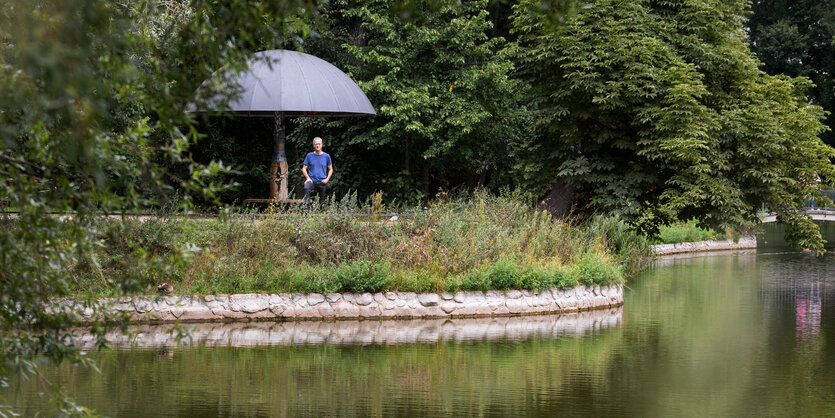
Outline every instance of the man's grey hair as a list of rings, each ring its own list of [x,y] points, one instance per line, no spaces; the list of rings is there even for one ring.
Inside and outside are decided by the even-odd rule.
[[[318,140],[323,143],[323,141],[321,137],[315,137],[313,140],[314,143]]]

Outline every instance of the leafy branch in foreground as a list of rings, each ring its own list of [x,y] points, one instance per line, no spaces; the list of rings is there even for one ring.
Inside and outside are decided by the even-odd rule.
[[[254,49],[284,34],[288,26],[272,24],[307,4],[303,1],[254,3],[240,0],[187,2],[146,0],[115,2],[100,0],[11,0],[0,4],[0,174],[0,208],[17,210],[15,215],[4,214],[0,220],[0,376],[13,372],[31,374],[31,360],[42,356],[54,361],[85,362],[67,329],[79,325],[82,314],[93,319],[88,325],[104,347],[106,330],[124,323],[125,317],[111,315],[99,301],[83,298],[76,303],[56,305],[50,303],[55,297],[76,296],[67,268],[80,264],[99,265],[96,252],[102,244],[101,230],[96,226],[100,215],[158,206],[175,190],[188,200],[194,195],[210,201],[223,186],[212,179],[227,168],[218,162],[200,166],[191,160],[187,149],[200,139],[193,119],[186,111],[189,102],[198,106],[209,97],[234,95],[236,89],[220,80],[199,90],[198,86],[220,67],[239,68]],[[63,414],[82,414],[89,411],[58,399]],[[120,292],[135,290],[136,281],[127,280],[111,283]],[[151,263],[154,259],[140,253],[129,255],[136,266]]]

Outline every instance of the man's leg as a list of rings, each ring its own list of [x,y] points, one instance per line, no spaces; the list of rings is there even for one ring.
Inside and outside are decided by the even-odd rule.
[[[319,201],[319,207],[320,211],[322,209],[326,194],[326,184],[321,182],[317,182],[316,185],[317,192]]]
[[[311,207],[311,198],[310,194],[312,190],[313,190],[315,186],[315,182],[305,182],[304,185],[304,199],[306,206],[306,212],[309,212]]]

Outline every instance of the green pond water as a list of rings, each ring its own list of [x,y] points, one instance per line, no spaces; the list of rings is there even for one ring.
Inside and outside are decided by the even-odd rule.
[[[787,252],[772,228],[759,250],[659,260],[629,283],[622,308],[571,315],[444,321],[367,321],[214,325],[196,327],[189,346],[175,346],[165,328],[141,327],[134,346],[96,355],[101,372],[66,365],[44,368],[47,379],[62,383],[78,402],[105,415],[119,417],[207,416],[226,417],[319,416],[786,416],[835,416],[835,255],[818,258],[806,253]],[[0,394],[26,417],[51,411],[35,381],[22,381],[13,377]]]

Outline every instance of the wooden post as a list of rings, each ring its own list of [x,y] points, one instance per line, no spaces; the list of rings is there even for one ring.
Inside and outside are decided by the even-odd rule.
[[[276,161],[272,161],[270,165],[270,200],[276,200],[278,196],[278,177],[279,163]]]
[[[285,153],[285,139],[283,129],[283,114],[280,112],[274,112],[274,129],[275,133],[274,146],[274,153],[271,164],[270,169],[271,180],[270,185],[270,198],[273,200],[286,201],[288,196],[288,166]]]

